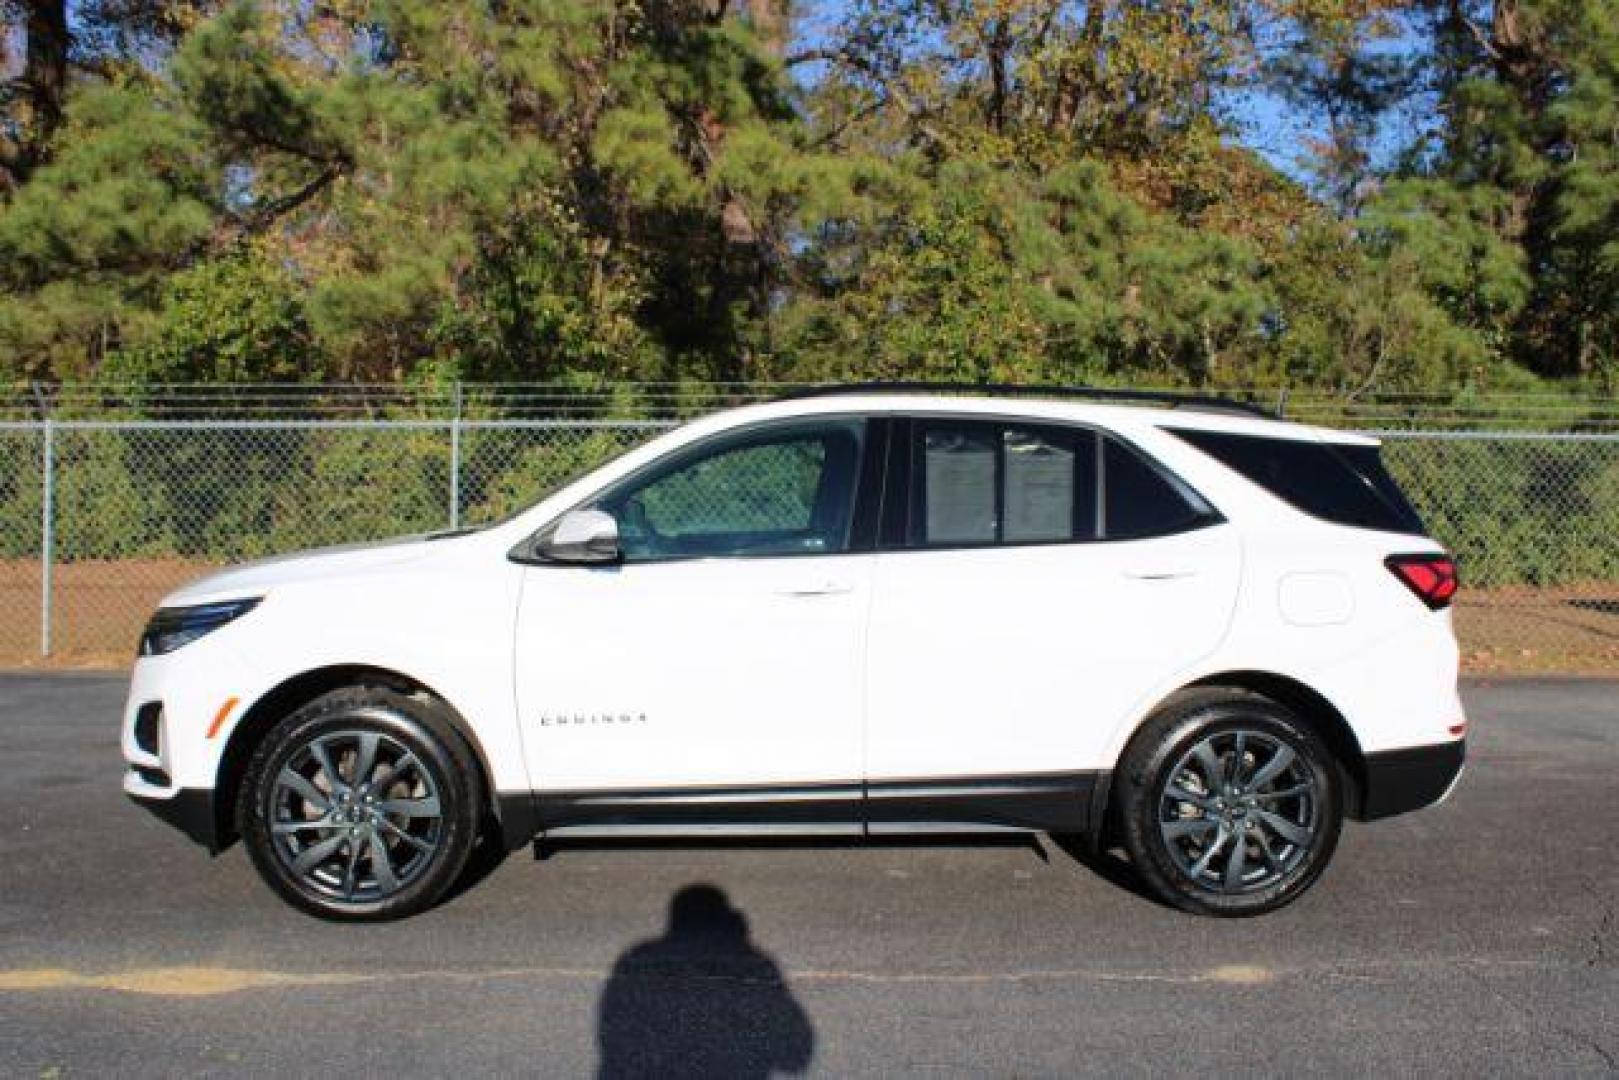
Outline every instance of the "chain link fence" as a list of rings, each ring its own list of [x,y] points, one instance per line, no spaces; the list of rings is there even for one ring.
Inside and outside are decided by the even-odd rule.
[[[1420,513],[1432,534],[1457,555],[1463,586],[1457,601],[1456,623],[1468,671],[1619,674],[1619,433],[1429,432],[1382,432],[1385,462]]]
[[[194,402],[171,393],[165,406],[49,401],[33,415],[0,420],[0,665],[120,666],[128,663],[142,625],[164,593],[219,565],[281,552],[499,520],[567,480],[691,415],[769,393],[755,388],[663,391],[637,387],[586,403],[579,395],[533,392],[523,408],[491,405],[489,395],[456,393],[448,418],[414,400],[354,405],[355,391],[339,399],[351,407],[316,406],[301,388],[271,402],[267,388],[225,403],[215,387]],[[1577,423],[1492,405],[1487,421],[1447,414],[1424,429],[1421,409],[1378,405],[1378,413],[1326,415],[1295,402],[1288,413],[1373,431],[1385,440],[1385,458],[1436,536],[1458,554],[1465,584],[1456,615],[1467,668],[1478,672],[1619,672],[1619,425],[1605,423],[1606,402],[1579,410]]]
[[[6,478],[0,494],[0,584],[8,617],[0,623],[0,664],[12,666],[48,658],[58,663],[103,666],[127,663],[144,622],[163,594],[220,565],[291,551],[497,520],[537,500],[542,494],[669,426],[665,421],[340,421],[54,421],[33,426],[10,425],[0,436]]]

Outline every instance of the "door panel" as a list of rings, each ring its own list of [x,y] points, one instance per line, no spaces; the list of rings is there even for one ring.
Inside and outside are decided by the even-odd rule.
[[[830,416],[747,426],[673,453],[590,501],[619,522],[621,565],[594,568],[536,565],[526,572],[515,637],[516,688],[529,770],[541,792],[665,792],[645,799],[562,799],[570,819],[615,819],[656,812],[699,823],[746,810],[723,789],[768,784],[859,784],[865,631],[873,556],[867,553],[875,515],[861,489],[881,449],[859,417]],[[838,799],[805,798],[839,817],[854,816],[845,791]],[[684,787],[719,792],[699,800],[666,793]]]
[[[868,656],[868,719],[865,765],[872,792],[887,780],[1084,774],[1107,769],[1110,737],[1140,698],[1214,649],[1225,633],[1235,600],[1240,554],[1235,532],[1193,489],[1114,436],[1082,425],[1037,425],[1015,418],[972,418],[933,415],[914,417],[896,426],[889,486],[897,475],[904,489],[885,508],[885,538],[893,549],[880,555],[874,573]]]
[[[1238,552],[1234,529],[1223,524],[1165,538],[1122,542],[889,553],[878,557],[870,632],[866,775],[872,780],[1111,769],[1107,740],[1143,694],[1211,652],[1225,634],[1235,598]]]
[[[853,781],[859,776],[863,620],[868,608],[871,555],[770,559],[720,559],[638,564],[602,569],[531,568],[527,573],[516,641],[518,696],[530,773],[540,789],[574,790]]]

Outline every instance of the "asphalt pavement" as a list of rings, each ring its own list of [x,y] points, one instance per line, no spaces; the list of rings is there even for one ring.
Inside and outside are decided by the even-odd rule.
[[[1295,906],[1259,919],[1220,922],[1179,914],[1139,895],[1121,864],[1087,864],[1050,842],[873,846],[756,844],[568,846],[540,857],[522,851],[439,909],[401,924],[337,927],[290,911],[259,883],[239,847],[214,860],[121,796],[116,726],[124,684],[114,676],[0,674],[0,1074],[33,1077],[89,1075],[785,1075],[966,1075],[1395,1073],[1613,1075],[1619,1068],[1619,848],[1619,681],[1474,682],[1464,691],[1473,725],[1468,772],[1445,806],[1373,825],[1350,824],[1327,876]]]

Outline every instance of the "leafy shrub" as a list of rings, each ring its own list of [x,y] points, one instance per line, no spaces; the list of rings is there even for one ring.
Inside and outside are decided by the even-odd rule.
[[[42,489],[41,474],[42,437],[35,431],[0,431],[0,558],[16,558],[37,557],[39,551]]]
[[[1547,438],[1443,441],[1419,437],[1387,440],[1384,458],[1436,537],[1458,555],[1466,583],[1481,585],[1555,585],[1588,580],[1619,580],[1619,444]]]
[[[55,437],[55,550],[57,560],[163,558],[226,561],[441,528],[450,522],[451,456],[448,428],[243,427],[58,428]],[[1619,443],[1536,436],[1507,439],[1437,437],[1419,434],[1385,439],[1385,459],[1437,538],[1459,555],[1468,584],[1549,586],[1619,577]],[[528,428],[468,423],[461,432],[460,519],[472,523],[502,519],[656,433],[646,428]],[[37,558],[40,543],[41,435],[36,431],[0,431],[0,558]]]

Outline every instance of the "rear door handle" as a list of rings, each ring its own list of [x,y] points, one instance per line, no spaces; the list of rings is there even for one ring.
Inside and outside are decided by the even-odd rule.
[[[778,595],[793,597],[807,597],[846,594],[852,592],[854,587],[851,582],[833,579],[804,582],[786,586],[777,590]]]
[[[1145,567],[1123,570],[1124,577],[1136,580],[1152,581],[1181,579],[1193,577],[1197,574],[1197,570],[1191,568],[1157,567],[1149,568]]]

